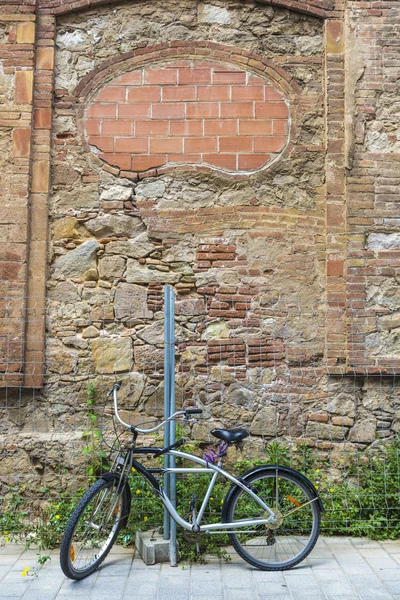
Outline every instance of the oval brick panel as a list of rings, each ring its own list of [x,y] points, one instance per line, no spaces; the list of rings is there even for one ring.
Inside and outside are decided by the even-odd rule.
[[[244,70],[212,61],[196,60],[176,61],[144,67],[124,74],[113,80],[94,97],[85,112],[85,135],[90,148],[105,162],[122,170],[140,173],[166,166],[196,165],[233,173],[250,173],[264,168],[280,154],[288,143],[289,133],[289,107],[282,95],[268,81]]]

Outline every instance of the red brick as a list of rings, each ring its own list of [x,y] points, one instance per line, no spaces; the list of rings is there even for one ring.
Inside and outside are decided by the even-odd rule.
[[[330,276],[343,277],[344,273],[344,261],[342,260],[328,260],[327,263],[327,275]]]
[[[211,70],[208,68],[183,68],[178,70],[179,85],[180,84],[211,83]]]
[[[213,86],[198,86],[197,91],[199,101],[223,101],[230,100],[230,86]]]
[[[131,135],[133,132],[133,121],[119,121],[115,120],[111,121],[106,121],[106,120],[102,122],[101,129],[103,135]]]
[[[273,121],[269,120],[254,119],[250,120],[239,120],[239,133],[242,135],[272,135],[272,125]]]
[[[196,88],[193,86],[177,86],[173,87],[164,87],[162,94],[163,101],[177,102],[178,101],[192,101],[196,99]]]
[[[327,226],[338,226],[343,225],[344,221],[344,213],[342,205],[327,205]]]
[[[246,100],[244,101],[259,100],[264,100],[264,88],[260,86],[232,86],[232,101],[239,101]]]
[[[132,171],[140,171],[138,172],[146,171],[150,169],[158,167],[166,164],[167,160],[165,155],[151,155],[153,156],[145,155],[136,155],[132,157]]]
[[[114,85],[141,85],[142,83],[142,72],[140,71],[132,71],[134,72],[129,72],[124,74],[120,76],[111,83]]]
[[[218,119],[220,120],[208,120],[204,121],[204,135],[233,135],[237,134],[237,120]]]
[[[184,149],[186,153],[193,153],[216,152],[217,150],[217,138],[207,137],[208,138],[201,137],[203,138],[186,138],[184,141]]]
[[[171,163],[176,163],[195,164],[199,164],[201,161],[201,155],[199,154],[169,154],[168,158],[168,162]]]
[[[21,280],[25,278],[25,264],[17,262],[12,262],[0,261],[0,278],[4,281]]]
[[[42,47],[38,46],[36,52],[36,69],[41,70],[53,70],[54,66],[54,47]]]
[[[288,118],[288,110],[287,105],[283,102],[266,102],[262,103],[255,103],[255,114],[256,118],[265,118],[269,119],[274,118]]]
[[[116,118],[116,104],[106,104],[94,103],[89,109],[87,114],[88,118]]]
[[[219,137],[219,152],[251,152],[253,149],[253,137],[235,136],[230,137]]]
[[[88,141],[89,143],[90,144],[95,146],[104,152],[108,152],[112,153],[114,150],[114,137],[96,136],[91,136]]]
[[[214,102],[199,102],[195,103],[191,103],[186,105],[186,117],[190,119],[195,118],[203,118],[207,119],[211,118],[215,118],[219,116],[219,107],[218,103]]]
[[[276,90],[271,86],[265,86],[265,99],[271,101],[277,100],[278,101],[282,101],[282,95]]]
[[[87,119],[85,122],[86,132],[90,135],[98,135],[100,132],[100,121],[97,119]]]
[[[252,170],[259,169],[267,163],[270,158],[269,154],[259,154],[261,155],[253,154],[239,154],[238,159],[238,170]]]
[[[115,86],[115,87],[110,86],[103,89],[97,97],[95,101],[102,101],[121,102],[125,101],[126,97],[126,87],[119,87]]]
[[[252,102],[246,102],[236,103],[231,102],[227,103],[221,103],[221,118],[232,118],[239,117],[237,118],[254,117],[254,106]]]
[[[170,121],[170,136],[201,136],[203,132],[203,125],[202,121],[190,120],[186,120],[182,121]]]
[[[158,86],[142,86],[140,87],[132,88],[128,93],[128,101],[131,102],[145,103],[154,102],[159,102],[161,98],[161,88]]]
[[[273,133],[278,135],[287,134],[288,130],[288,122],[284,120],[277,120],[273,121]]]
[[[246,73],[243,71],[238,71],[236,72],[213,72],[213,84],[246,84]]]
[[[141,118],[141,119],[150,117],[150,104],[118,104],[118,117],[121,118]]]
[[[185,116],[185,108],[184,104],[176,103],[164,103],[160,104],[154,104],[152,107],[152,115],[153,119],[183,119]]]
[[[52,113],[51,108],[37,108],[34,112],[34,125],[35,129],[51,129]]]
[[[172,69],[149,69],[145,71],[145,83],[150,84],[177,84],[177,70],[170,68]]]
[[[248,84],[254,86],[261,86],[259,85],[265,86],[265,80],[264,80],[257,76],[251,75],[250,75],[248,79]]]
[[[217,167],[226,169],[231,170],[236,170],[236,154],[231,155],[227,154],[203,154],[203,162]]]
[[[168,133],[168,121],[154,121],[156,120],[141,121],[137,120],[135,123],[135,135],[138,136],[161,135],[166,136]]]
[[[26,158],[30,156],[31,134],[31,128],[23,128],[19,129],[13,129],[12,149],[12,153],[14,157],[22,158]]]
[[[31,104],[33,96],[33,70],[27,71],[16,71],[15,76],[15,104]]]
[[[153,139],[150,139],[150,153],[154,154],[171,153],[181,153],[183,149],[182,146],[182,139],[178,138],[157,138]]]
[[[115,150],[117,153],[121,152],[144,153],[148,152],[148,143],[147,139],[123,138],[116,138],[115,143]]]
[[[266,137],[254,137],[254,152],[277,152],[282,150],[285,145],[286,141],[285,137],[270,136],[270,137],[264,136]]]
[[[103,153],[99,154],[99,158],[103,160],[112,166],[116,166],[124,170],[131,170],[131,154],[119,154],[107,153]]]

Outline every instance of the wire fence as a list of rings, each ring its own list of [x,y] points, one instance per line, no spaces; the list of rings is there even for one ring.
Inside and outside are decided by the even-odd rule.
[[[198,288],[196,298],[178,292],[175,310],[175,383],[176,407],[191,406],[203,408],[203,416],[183,430],[193,452],[202,454],[216,441],[211,432],[214,427],[246,427],[251,435],[240,448],[231,447],[225,464],[239,471],[261,462],[288,464],[302,471],[319,487],[326,509],[322,530],[328,533],[394,537],[400,535],[399,503],[400,481],[398,429],[400,424],[397,365],[399,355],[400,323],[397,313],[382,305],[372,315],[371,308],[347,307],[345,316],[341,302],[334,306],[318,301],[290,301],[237,286]],[[49,536],[56,543],[72,507],[83,490],[108,467],[110,453],[115,440],[111,404],[106,395],[116,380],[123,380],[119,396],[122,418],[136,424],[152,423],[164,415],[164,315],[162,284],[136,285],[121,282],[112,297],[108,288],[85,284],[79,289],[67,281],[57,286],[57,295],[50,290],[45,309],[31,299],[8,297],[0,300],[1,385],[0,394],[0,492],[1,500],[0,535],[3,539],[12,534]],[[162,507],[133,473],[134,527],[141,523],[158,529],[162,523]],[[186,513],[190,502],[184,482],[178,480],[178,502]],[[211,516],[220,510],[224,491],[222,483],[211,500]],[[36,388],[26,386],[26,372],[42,380]],[[145,445],[162,444],[162,438],[139,440]],[[31,339],[25,337],[29,320]],[[126,544],[134,538],[130,533],[125,536]]]

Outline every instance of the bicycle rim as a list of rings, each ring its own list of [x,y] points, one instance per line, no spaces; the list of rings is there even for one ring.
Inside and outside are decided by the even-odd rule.
[[[117,535],[123,515],[123,503],[122,494],[115,481],[104,483],[87,502],[83,508],[74,529],[69,547],[69,556],[68,560],[70,568],[78,574],[82,574],[90,570],[102,561]]]
[[[290,568],[301,561],[310,553],[318,538],[320,517],[318,506],[311,492],[305,484],[294,475],[276,471],[270,471],[255,475],[246,481],[251,484],[251,489],[274,511],[277,521],[276,525],[256,525],[242,529],[238,528],[235,533],[230,534],[231,541],[238,554],[252,565],[262,569],[278,570]],[[227,513],[229,522],[238,520],[268,518],[268,513],[263,511],[259,505],[246,491],[238,489],[237,493],[233,496]]]

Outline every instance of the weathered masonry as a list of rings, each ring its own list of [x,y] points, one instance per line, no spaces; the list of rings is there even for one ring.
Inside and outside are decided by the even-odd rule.
[[[285,357],[293,367],[325,367],[316,412],[325,407],[329,386],[338,375],[356,375],[360,392],[364,375],[397,375],[400,368],[400,346],[397,339],[400,323],[400,219],[397,206],[400,199],[399,2],[387,0],[269,0],[230,2],[223,0],[133,0],[126,2],[98,0],[14,0],[0,3],[0,265],[3,318],[1,322],[0,377],[2,387],[41,390],[60,376],[65,389],[87,385],[88,373],[112,376],[116,372],[141,382],[150,361],[162,363],[160,343],[160,289],[170,283],[177,290],[184,364],[208,365],[216,361],[215,345],[225,373],[224,399],[238,389],[238,379],[252,381],[258,367],[274,369],[261,384],[266,406],[256,406],[248,421],[268,407],[268,386],[283,386]],[[359,413],[343,405],[322,414],[315,435],[326,439],[358,441],[357,418],[372,424],[363,443],[373,442],[377,418],[364,407]],[[284,329],[265,316],[268,310],[278,312],[281,301],[295,301],[304,307],[304,320]],[[388,406],[388,424],[397,419],[393,406]],[[296,349],[295,339],[302,339],[302,355]],[[306,307],[319,304],[317,317]],[[302,381],[290,380],[297,394]],[[246,321],[246,335],[238,331]]]

